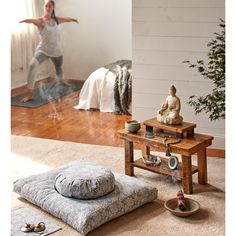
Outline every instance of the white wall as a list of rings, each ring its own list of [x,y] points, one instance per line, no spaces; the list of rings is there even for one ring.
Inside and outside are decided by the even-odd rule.
[[[79,24],[71,23],[61,25],[61,30],[62,44],[64,55],[64,66],[63,66],[65,78],[70,79],[74,79],[85,80],[91,72],[99,67],[120,59],[131,59],[132,55],[131,36],[132,36],[131,17],[132,7],[131,0],[79,0],[56,0],[56,14],[59,16],[68,16],[80,19],[79,20]]]
[[[211,82],[204,80],[198,72],[188,68],[187,64],[183,64],[182,61],[187,60],[194,62],[198,59],[206,59],[206,54],[208,50],[206,46],[209,41],[214,37],[213,33],[221,30],[218,26],[220,17],[224,19],[224,0],[133,0],[133,14],[132,18],[133,34],[132,40],[133,46],[133,53],[132,57],[133,61],[133,99],[132,108],[133,118],[140,120],[144,120],[156,116],[156,111],[164,101],[168,93],[169,88],[173,83],[177,89],[177,96],[180,97],[182,105],[181,113],[187,122],[192,122],[197,124],[196,132],[207,133],[214,136],[213,147],[218,148],[224,148],[225,135],[225,126],[224,121],[220,121],[210,122],[206,114],[195,115],[193,108],[188,105],[187,102],[190,95],[205,95],[211,92],[212,86]]]
[[[61,16],[67,16],[79,19],[80,24],[72,23],[66,23],[61,25],[61,35],[63,54],[63,68],[65,79],[72,79],[85,80],[89,75],[92,72],[99,67],[120,59],[132,59],[132,38],[131,16],[132,8],[131,0],[76,0],[56,0],[56,15]],[[26,71],[12,72],[12,89],[26,83]],[[56,77],[51,61],[48,61],[40,67],[38,79],[43,78],[43,75]],[[43,14],[43,0],[40,0],[39,8],[40,14]]]

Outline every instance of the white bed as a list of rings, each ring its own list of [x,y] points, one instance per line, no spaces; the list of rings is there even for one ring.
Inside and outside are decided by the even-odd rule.
[[[130,108],[131,98],[131,61],[127,60],[121,60],[103,67],[99,68],[92,73],[90,75],[85,82],[80,92],[79,103],[73,108],[87,110],[92,109],[98,109],[102,112],[116,112],[122,114],[130,114],[130,109],[123,108],[122,100],[128,101]],[[126,83],[126,87],[121,88],[122,83]],[[124,100],[124,95],[126,96]]]

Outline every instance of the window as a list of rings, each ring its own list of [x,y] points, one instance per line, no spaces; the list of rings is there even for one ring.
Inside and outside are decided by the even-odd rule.
[[[27,68],[30,62],[34,52],[36,46],[37,40],[37,33],[35,25],[31,25],[24,23],[20,23],[18,22],[27,18],[34,18],[38,17],[37,14],[37,0],[14,0],[11,9],[10,23],[11,25],[11,70],[14,71],[19,70],[23,70]]]

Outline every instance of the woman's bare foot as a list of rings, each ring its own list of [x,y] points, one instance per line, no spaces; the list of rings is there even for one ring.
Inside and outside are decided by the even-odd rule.
[[[28,91],[28,92],[27,96],[21,99],[20,102],[24,103],[29,101],[33,99],[32,91]]]
[[[27,97],[21,99],[20,102],[24,103],[29,101],[32,100],[32,97],[27,96]]]
[[[63,80],[65,79],[61,80],[63,85],[67,86],[71,86],[71,84],[65,80]]]

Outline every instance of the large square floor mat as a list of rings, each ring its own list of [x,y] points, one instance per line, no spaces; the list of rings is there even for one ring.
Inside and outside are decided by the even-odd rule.
[[[14,191],[30,202],[42,208],[42,209],[59,218],[77,230],[83,235],[84,235],[107,222],[131,211],[143,205],[156,199],[157,197],[157,189],[142,181],[136,178],[121,174],[113,173],[115,177],[115,188],[111,193],[99,198],[91,200],[77,200],[79,199],[65,197],[58,193],[54,187],[55,181],[55,177],[63,170],[73,165],[82,165],[87,162],[79,160],[57,169],[20,179],[14,182]]]

